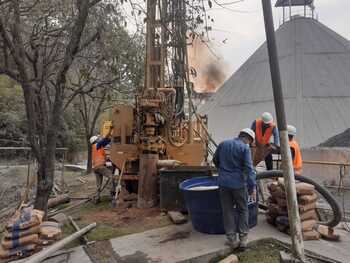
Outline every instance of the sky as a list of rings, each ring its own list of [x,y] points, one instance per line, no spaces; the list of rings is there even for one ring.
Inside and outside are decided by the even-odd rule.
[[[239,68],[245,61],[265,40],[265,35],[261,0],[245,0],[230,6],[226,6],[238,11],[231,11],[226,9],[220,8],[214,4],[212,10],[208,10],[208,14],[214,18],[213,29],[210,33],[210,38],[215,50],[216,54],[223,59],[228,68],[227,71],[231,74]],[[314,0],[316,14],[318,20],[346,38],[350,40],[350,0]],[[277,28],[282,20],[282,10],[273,7],[275,28]],[[293,7],[292,14],[303,13],[303,7]],[[222,3],[234,2],[231,0],[217,0],[217,2]],[[272,0],[273,6],[277,0]]]

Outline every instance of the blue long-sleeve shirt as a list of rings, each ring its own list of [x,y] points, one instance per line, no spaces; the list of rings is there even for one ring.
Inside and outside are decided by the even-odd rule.
[[[274,144],[278,146],[280,145],[279,133],[277,128],[276,125],[273,129],[272,133],[274,140]],[[266,129],[269,127],[268,125],[264,124],[262,126],[262,134],[265,134]],[[256,134],[256,121],[254,121],[251,126],[251,128]]]
[[[214,155],[213,160],[214,163],[218,169],[219,174],[218,181],[219,186],[231,188],[236,189],[243,188],[246,184],[251,191],[256,185],[256,177],[252,162],[250,147],[238,138],[227,140],[220,143]]]
[[[97,142],[96,147],[97,150],[101,148],[103,148],[108,145],[111,141],[109,138],[102,138],[101,140]]]

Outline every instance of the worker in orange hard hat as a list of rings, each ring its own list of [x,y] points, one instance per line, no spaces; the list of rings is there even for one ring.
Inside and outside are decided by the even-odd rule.
[[[261,116],[262,117],[257,119],[252,123],[251,128],[255,133],[256,137],[255,142],[256,148],[253,163],[255,167],[261,160],[265,160],[266,170],[272,170],[273,166],[272,151],[278,148],[280,143],[279,138],[279,134],[276,126],[273,119],[272,115],[268,112],[264,112]],[[270,142],[272,135],[274,140],[273,146]]]
[[[294,126],[290,125],[288,125],[287,128],[289,140],[290,150],[291,148],[291,153],[293,161],[294,174],[297,176],[301,175],[302,173],[302,158],[301,151],[299,145],[295,139],[296,133],[296,129]]]
[[[105,148],[110,142],[110,133],[103,138],[98,137],[100,136],[93,136],[90,138],[90,142],[92,149],[92,167],[96,177],[96,183],[97,189],[96,194],[94,198],[94,202],[96,203],[100,202],[100,197],[102,190],[103,177],[109,178],[110,182],[110,191],[112,199],[112,206],[115,206],[115,202],[114,197],[116,193],[115,184],[114,170],[110,169],[110,165],[106,155]]]

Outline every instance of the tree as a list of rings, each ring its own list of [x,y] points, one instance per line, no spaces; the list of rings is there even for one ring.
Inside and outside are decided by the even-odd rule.
[[[2,0],[0,4],[0,46],[2,50],[0,65],[0,74],[5,74],[20,84],[23,90],[27,120],[28,132],[28,140],[38,164],[38,169],[37,173],[38,181],[35,203],[35,208],[47,211],[47,201],[53,185],[54,173],[55,153],[58,130],[62,123],[62,117],[65,100],[71,101],[67,96],[72,96],[72,92],[68,89],[68,76],[77,57],[99,37],[99,28],[96,22],[92,28],[85,28],[91,18],[90,13],[98,7],[99,0],[64,0],[60,1],[52,0]]]
[[[90,137],[96,133],[100,115],[106,108],[110,107],[109,103],[122,100],[128,102],[133,101],[135,87],[139,87],[143,79],[144,63],[144,40],[142,35],[138,30],[134,35],[129,35],[125,28],[118,9],[114,5],[101,3],[105,7],[98,10],[93,14],[97,20],[102,17],[106,18],[99,23],[102,29],[98,39],[75,61],[69,83],[76,96],[72,95],[75,111],[77,112],[76,116],[80,116],[84,134],[88,154],[87,167],[87,173],[91,173],[91,159],[92,155],[89,141]]]

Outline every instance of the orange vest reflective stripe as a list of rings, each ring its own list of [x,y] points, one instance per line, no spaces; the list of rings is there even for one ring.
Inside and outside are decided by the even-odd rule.
[[[94,168],[96,167],[105,165],[106,159],[105,152],[104,148],[101,147],[101,148],[97,150],[97,145],[96,143],[92,145],[92,167]]]
[[[302,171],[302,157],[300,148],[297,142],[293,139],[294,140],[289,141],[289,144],[292,149],[294,149],[295,156],[294,157],[293,161],[294,173],[298,175],[301,175]]]
[[[269,144],[271,136],[272,136],[273,130],[275,126],[274,124],[269,124],[269,127],[266,129],[264,134],[262,134],[263,121],[261,119],[257,119],[256,122],[256,129],[255,133],[256,137],[256,141],[258,145],[265,145]]]

